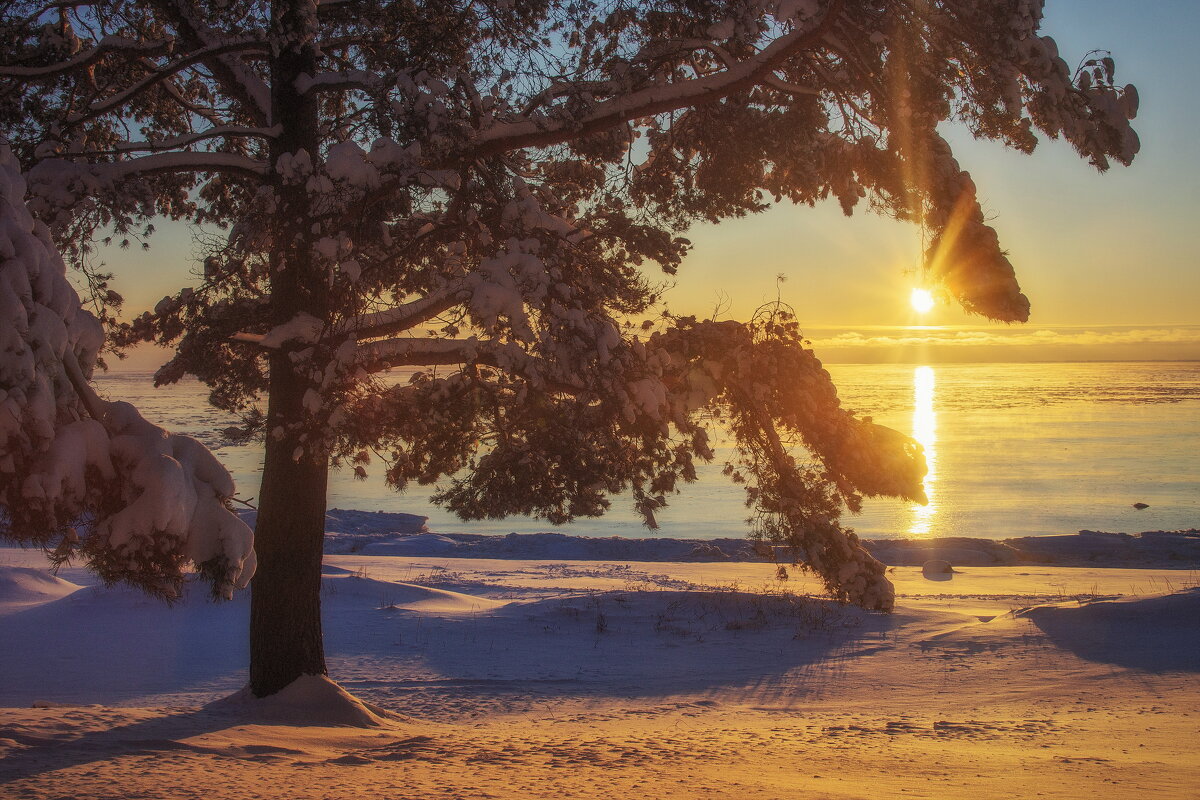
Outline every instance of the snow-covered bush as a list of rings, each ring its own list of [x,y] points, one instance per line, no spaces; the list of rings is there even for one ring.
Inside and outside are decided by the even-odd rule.
[[[9,148],[0,146],[0,523],[0,538],[46,548],[57,563],[79,557],[108,582],[124,581],[166,598],[177,596],[186,566],[193,563],[221,597],[244,585],[256,568],[250,529],[226,506],[235,489],[230,475],[204,446],[190,437],[171,434],[145,420],[129,403],[102,401],[87,384],[105,337],[97,319],[82,307],[46,227],[32,217],[25,204],[26,186]]]

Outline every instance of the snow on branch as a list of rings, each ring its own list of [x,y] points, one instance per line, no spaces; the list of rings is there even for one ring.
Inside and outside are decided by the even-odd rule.
[[[295,83],[296,90],[301,94],[312,92],[358,90],[366,92],[376,92],[387,87],[395,82],[395,78],[364,70],[353,70],[344,72],[333,72],[321,73],[315,76],[302,75]]]
[[[483,342],[475,339],[433,339],[408,338],[385,340],[358,345],[356,360],[370,371],[381,371],[399,366],[426,366],[464,364],[470,362],[486,363],[499,361],[494,352],[489,352]]]
[[[0,66],[0,77],[35,79],[57,76],[94,65],[111,53],[127,54],[142,56],[156,56],[165,54],[170,52],[175,43],[173,39],[140,41],[118,36],[104,36],[95,47],[81,52],[71,59],[54,64],[35,67],[9,66]]]
[[[245,138],[271,139],[277,137],[281,130],[279,126],[268,128],[247,127],[232,125],[221,125],[204,130],[163,139],[151,139],[144,141],[129,141],[117,142],[107,150],[95,150],[84,152],[71,151],[63,154],[68,157],[91,156],[109,153],[153,152],[177,150],[202,142],[214,139]]]
[[[361,315],[342,325],[340,329],[354,332],[359,340],[392,335],[408,330],[437,316],[464,302],[470,298],[471,292],[465,288],[431,295],[379,312]]]
[[[475,365],[494,368],[510,376],[522,378],[538,389],[556,394],[577,395],[584,391],[584,385],[577,375],[567,374],[560,366],[526,351],[514,343],[504,343],[482,340],[473,337],[468,339],[391,339],[357,345],[354,363],[368,373],[376,373],[403,366],[438,366]]]
[[[121,161],[107,166],[113,175],[121,178],[167,172],[199,172],[222,173],[253,177],[261,177],[267,174],[268,168],[265,163],[251,158],[230,153],[209,152],[193,152],[192,151],[149,155],[130,160]]]
[[[361,315],[333,326],[329,333],[338,336],[350,335],[359,341],[393,335],[407,331],[468,300],[472,294],[468,290],[460,289],[427,296],[384,311]],[[279,349],[289,343],[308,345],[316,343],[326,331],[323,323],[310,315],[300,314],[288,322],[273,328],[265,334],[238,332],[229,337],[232,341],[256,345],[265,349]],[[423,341],[406,339],[397,341]]]
[[[56,564],[80,557],[107,582],[126,582],[167,599],[178,597],[187,564],[194,564],[216,594],[225,597],[246,584],[256,569],[251,530],[227,506],[235,490],[232,478],[207,449],[192,437],[171,434],[147,421],[128,403],[102,401],[87,383],[105,336],[98,321],[82,308],[45,225],[34,220],[24,202],[25,183],[8,148],[0,149],[0,362],[0,538],[43,547]]]
[[[102,164],[91,165],[85,168],[100,176],[116,181],[156,174],[187,172],[220,173],[244,177],[260,178],[267,175],[268,167],[265,163],[248,157],[232,153],[184,151],[158,153]]]

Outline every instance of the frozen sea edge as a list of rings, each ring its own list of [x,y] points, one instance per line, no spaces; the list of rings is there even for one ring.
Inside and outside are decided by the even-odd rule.
[[[493,535],[430,532],[425,516],[391,512],[332,509],[327,513],[326,553],[421,557],[558,560],[569,561],[707,562],[756,562],[772,560],[771,553],[740,537],[715,539],[591,537],[552,533]],[[1200,570],[1200,530],[1127,533],[1083,530],[1073,534],[1022,537],[1000,540],[966,537],[947,537],[923,539],[871,539],[863,541],[874,556],[890,566],[919,566],[932,559],[944,560],[955,566],[1043,566],[1141,568]],[[244,511],[241,516],[252,526],[255,512]],[[790,561],[786,553],[779,553],[780,561]]]

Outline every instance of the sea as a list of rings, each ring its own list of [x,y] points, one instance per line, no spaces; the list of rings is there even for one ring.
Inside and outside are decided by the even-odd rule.
[[[1200,528],[1200,362],[1089,363],[998,363],[906,365],[828,365],[844,406],[916,438],[924,445],[929,465],[926,506],[887,498],[867,499],[862,513],[843,520],[865,538],[913,538],[959,536],[994,539],[1085,531],[1133,532]],[[743,491],[721,475],[722,452],[719,456],[658,515],[659,530],[645,529],[627,496],[615,495],[608,514],[559,526],[528,517],[466,522],[428,502],[428,486],[402,494],[388,488],[378,473],[361,482],[342,472],[331,478],[329,507],[426,515],[433,532],[501,534],[553,531],[582,536],[667,537],[704,539],[744,535],[747,529]],[[96,385],[103,396],[133,402],[148,419],[172,431],[190,434],[211,447],[236,478],[240,498],[253,502],[261,474],[261,446],[228,444],[220,433],[237,419],[206,404],[207,389],[195,380],[155,389],[151,373],[114,372],[97,376]]]

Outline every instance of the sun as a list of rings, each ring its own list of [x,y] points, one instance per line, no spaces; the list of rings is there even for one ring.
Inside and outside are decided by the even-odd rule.
[[[935,302],[933,296],[927,289],[919,288],[913,288],[910,297],[910,302],[913,309],[920,314],[924,314],[930,311],[934,306]]]

